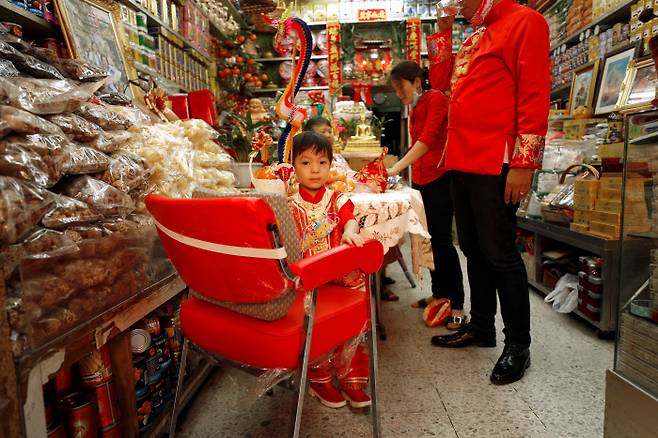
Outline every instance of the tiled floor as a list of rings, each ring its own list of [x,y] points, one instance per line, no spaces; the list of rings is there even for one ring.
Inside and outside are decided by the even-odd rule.
[[[523,381],[498,388],[490,384],[488,376],[502,349],[502,342],[494,349],[469,348],[460,350],[443,350],[430,345],[430,338],[442,330],[424,328],[419,310],[410,308],[410,303],[426,294],[427,289],[410,289],[397,265],[388,272],[397,281],[393,288],[401,297],[400,303],[384,303],[384,316],[389,340],[379,343],[379,389],[383,437],[509,438],[524,437],[603,437],[604,373],[613,363],[613,342],[598,340],[592,327],[573,317],[555,313],[539,294],[530,290],[533,328],[532,365]],[[287,437],[287,422],[292,402],[291,392],[277,387],[273,397],[265,396],[255,401],[246,396],[245,388],[254,387],[256,379],[238,371],[232,370],[212,376],[180,420],[179,437]],[[307,396],[303,414],[302,437],[370,437],[369,416],[346,409],[333,410],[322,407],[316,400]]]

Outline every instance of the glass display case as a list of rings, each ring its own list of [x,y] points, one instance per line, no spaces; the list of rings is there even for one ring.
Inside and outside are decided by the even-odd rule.
[[[619,164],[623,164],[623,175],[619,175],[619,204],[610,206],[610,219],[617,222],[621,232],[620,267],[619,321],[613,369],[608,371],[606,383],[605,437],[629,436],[638,437],[655,437],[658,432],[658,367],[658,111],[647,112],[628,114],[625,121],[626,131],[624,153]]]

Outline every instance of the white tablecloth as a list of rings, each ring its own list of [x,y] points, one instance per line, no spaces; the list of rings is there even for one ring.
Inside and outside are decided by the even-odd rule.
[[[360,233],[364,238],[374,238],[383,244],[385,252],[400,243],[407,232],[411,234],[412,260],[413,272],[421,279],[422,268],[434,269],[434,264],[431,248],[430,235],[427,230],[427,224],[423,202],[420,193],[416,190],[406,187],[401,189],[380,194],[364,193],[351,193],[347,195],[355,206],[354,214],[361,228]]]

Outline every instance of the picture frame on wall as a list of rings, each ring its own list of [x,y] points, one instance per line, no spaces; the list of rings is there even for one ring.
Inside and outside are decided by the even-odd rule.
[[[57,11],[61,20],[63,32],[67,47],[72,57],[81,59],[109,73],[104,87],[105,91],[125,93],[130,98],[135,96],[136,87],[130,85],[130,81],[136,79],[136,69],[126,62],[124,40],[120,23],[120,8],[118,3],[108,0],[56,0]]]
[[[622,92],[622,86],[626,77],[628,68],[638,51],[639,44],[635,44],[612,52],[606,56],[603,65],[601,76],[599,83],[594,113],[598,115],[612,112],[618,107]]]
[[[582,106],[591,108],[593,103],[599,69],[599,60],[587,64],[576,69],[573,74],[569,102],[569,111],[572,116],[577,108]]]
[[[641,111],[652,107],[651,103],[656,97],[656,88],[658,85],[658,79],[656,72],[655,64],[652,58],[641,60],[633,60],[629,67],[627,76],[625,80],[621,99],[617,109],[622,112]]]

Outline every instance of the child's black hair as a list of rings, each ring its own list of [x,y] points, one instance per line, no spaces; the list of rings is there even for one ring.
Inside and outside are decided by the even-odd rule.
[[[417,77],[421,79],[421,88],[425,91],[432,89],[429,79],[429,70],[421,68],[415,61],[403,61],[399,63],[391,70],[390,79],[392,81],[406,80],[413,83]]]
[[[316,126],[326,126],[324,125],[331,127],[331,125],[329,121],[325,118],[323,117],[317,116],[309,119],[306,123],[304,127],[304,131],[313,131]]]
[[[304,131],[294,137],[293,141],[292,160],[292,164],[294,164],[296,157],[305,151],[311,149],[316,153],[320,154],[325,153],[331,162],[333,159],[333,151],[332,146],[324,136],[311,131]]]

